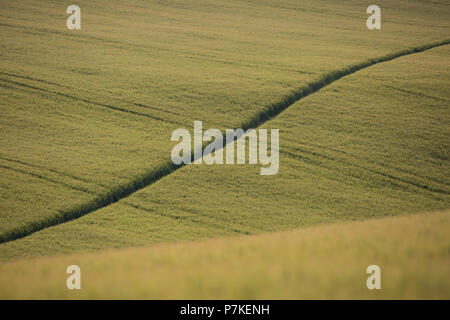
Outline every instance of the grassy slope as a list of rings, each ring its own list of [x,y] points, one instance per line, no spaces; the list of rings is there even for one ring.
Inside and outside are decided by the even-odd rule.
[[[22,260],[0,265],[0,298],[34,298],[53,299],[102,298],[205,299],[307,299],[311,298],[390,299],[422,298],[427,299],[450,299],[450,272],[448,266],[450,262],[450,234],[450,212],[446,211],[341,224],[336,224],[254,236],[210,240],[192,243],[164,244],[148,248],[111,250],[100,253]],[[71,263],[81,266],[82,287],[80,291],[70,291],[65,288],[66,275],[65,270]],[[367,290],[366,285],[366,268],[374,263],[381,268],[381,290]]]
[[[342,79],[297,103],[263,126],[280,129],[280,172],[274,176],[259,176],[259,166],[216,165],[186,166],[152,185],[117,203],[78,219],[0,246],[0,257],[7,259],[20,256],[64,253],[89,249],[98,249],[227,235],[273,231],[326,222],[363,219],[426,210],[449,208],[450,200],[449,160],[450,140],[450,116],[446,91],[450,84],[450,75],[448,65],[449,45],[373,66]]]
[[[305,1],[299,4],[295,1],[231,1],[211,3],[207,1],[172,1],[161,4],[155,1],[79,1],[82,11],[82,31],[70,31],[65,28],[65,7],[58,1],[2,1],[0,7],[0,58],[0,90],[2,114],[0,121],[0,233],[40,220],[72,207],[83,204],[168,161],[171,147],[169,137],[172,130],[179,126],[191,127],[193,119],[201,119],[207,127],[236,127],[272,102],[327,71],[396,50],[447,38],[449,5],[444,1],[430,4],[419,1],[383,1],[379,3],[383,10],[383,31],[369,32],[365,26],[365,1]]]

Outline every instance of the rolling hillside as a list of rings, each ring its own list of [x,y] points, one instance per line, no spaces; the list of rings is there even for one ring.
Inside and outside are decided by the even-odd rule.
[[[209,240],[193,243],[163,244],[147,248],[111,250],[100,253],[22,260],[0,265],[0,281],[3,285],[0,298],[83,299],[212,299],[319,299],[449,299],[450,272],[448,266],[450,262],[449,245],[450,213],[446,211],[406,216],[305,228],[256,236]],[[65,283],[67,266],[76,263],[81,267],[81,290],[66,290]],[[381,267],[381,290],[368,290],[366,286],[366,268],[373,263]]]

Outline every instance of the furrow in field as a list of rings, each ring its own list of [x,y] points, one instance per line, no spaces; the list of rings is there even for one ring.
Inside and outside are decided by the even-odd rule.
[[[73,100],[78,101],[97,106],[109,109],[116,111],[134,115],[168,123],[170,123],[183,126],[185,124],[171,120],[162,118],[144,113],[111,105],[93,101],[88,99],[82,98],[69,94],[51,90],[42,88],[27,84],[19,82],[6,79],[0,79],[1,81],[24,88],[31,89],[37,91],[60,96]]]
[[[325,154],[321,154],[317,152],[307,150],[303,148],[293,147],[293,150],[301,154],[306,154],[310,155],[314,157],[321,158],[335,162],[339,162],[348,166],[360,169],[374,174],[379,175],[388,179],[406,184],[415,187],[420,188],[432,192],[441,193],[439,194],[449,195],[450,192],[441,188],[438,188],[427,185],[422,184],[403,178],[378,170],[376,170],[359,165],[353,161],[349,161],[344,159],[339,159]],[[290,157],[295,159],[299,158],[299,156],[288,151],[284,150],[280,150],[280,153],[284,153]]]
[[[174,165],[170,160],[140,176],[134,180],[120,186],[102,195],[93,200],[73,209],[62,211],[55,215],[47,218],[43,221],[36,221],[23,228],[17,228],[0,235],[0,243],[22,238],[40,230],[75,219],[105,207],[113,203],[134,193],[139,190],[152,184],[170,174],[184,165]],[[323,75],[319,79],[299,88],[279,101],[266,107],[263,111],[256,114],[249,119],[243,122],[240,128],[246,129],[258,127],[277,115],[298,101],[316,92],[334,82],[346,76],[376,64],[389,61],[404,56],[425,51],[437,47],[450,44],[450,39],[438,42],[404,50],[367,60],[360,63],[351,65],[339,70],[332,71]],[[443,190],[437,189],[433,190],[429,189],[427,190],[439,192]],[[395,180],[395,176],[386,176]],[[423,188],[422,184],[417,186]]]
[[[19,29],[25,31],[26,33],[35,35],[39,37],[49,33],[55,36],[63,37],[65,39],[69,38],[73,41],[79,41],[86,44],[89,40],[96,41],[102,44],[110,47],[122,49],[123,48],[127,48],[127,50],[131,50],[140,51],[144,53],[148,53],[155,50],[166,52],[172,52],[171,48],[163,48],[154,46],[146,45],[141,45],[131,42],[122,41],[109,39],[88,35],[79,35],[51,29],[25,26],[0,23],[0,26],[15,29]]]
[[[40,79],[33,77],[17,74],[4,72],[0,72],[0,75],[32,81],[33,81],[50,85],[68,89],[80,92],[92,94],[90,91],[83,89],[78,88],[74,88],[44,79]],[[172,114],[178,116],[183,116],[179,113],[161,108],[140,103],[136,103],[131,101],[120,100],[121,102],[129,104],[146,109],[152,110],[164,113]],[[58,94],[54,90],[53,93]]]
[[[12,73],[4,72],[0,72],[0,75],[8,76],[22,79],[34,81],[47,84],[65,88],[70,88],[67,86],[65,86],[58,83],[49,81],[48,80],[33,78],[35,77],[26,76]]]
[[[0,26],[15,29],[24,30],[28,33],[39,37],[50,33],[51,34],[65,39],[70,38],[70,41],[76,41],[84,44],[88,43],[90,44],[94,42],[111,48],[120,49],[127,48],[127,50],[148,54],[152,52],[158,52],[176,54],[190,60],[195,60],[203,62],[208,61],[227,65],[231,65],[243,67],[258,67],[258,64],[251,64],[221,59],[211,55],[199,52],[191,52],[187,54],[184,50],[181,51],[169,45],[165,47],[139,44],[131,42],[111,39],[107,39],[86,34],[80,35],[45,28],[29,27],[24,26],[0,23]],[[293,70],[289,71],[293,73],[313,74],[312,72]],[[276,69],[286,71],[286,69],[280,68],[274,68]]]
[[[422,189],[427,191],[441,194],[446,195],[450,195],[450,192],[445,190],[422,184],[406,179],[384,172],[364,167],[351,162],[340,159],[333,158],[328,156],[308,151],[295,148],[295,152],[296,151],[303,155],[295,154],[285,150],[280,150],[280,153],[287,155],[289,158],[307,162],[310,164],[319,166],[322,168],[330,170],[342,170],[325,165],[321,162],[307,156],[305,154],[318,158],[320,158],[347,165],[347,166],[378,175],[385,178],[390,181],[390,183],[399,187],[407,186]]]
[[[219,230],[224,228],[223,224],[217,224],[210,221],[200,220],[195,218],[194,219],[195,215],[191,216],[186,216],[166,214],[162,213],[158,211],[128,202],[121,203],[126,206],[146,212],[163,217],[175,220],[182,220],[196,224],[198,224],[204,227],[206,226],[215,228]],[[228,228],[232,233],[248,235],[252,232],[245,230],[241,230],[237,227],[229,224]],[[187,212],[191,213],[192,209],[183,208],[183,212]],[[227,222],[224,218],[213,217],[217,219],[222,220],[222,222]],[[203,217],[211,218],[211,216],[203,214]],[[195,212],[195,214],[199,212]]]
[[[42,175],[31,172],[24,170],[0,164],[0,168],[17,172],[23,174],[29,175],[36,178],[49,182],[60,185],[67,188],[79,191],[90,194],[93,194],[94,192],[85,188],[79,186],[75,186],[64,182],[52,179]]]
[[[39,165],[28,163],[21,160],[13,159],[4,156],[0,154],[0,159],[4,160],[5,161],[14,163],[29,167],[35,168],[53,173],[60,176],[65,177],[85,183],[92,184],[94,184],[96,187],[107,188],[106,186],[98,182],[86,179],[70,174],[53,169],[49,168]]]
[[[450,100],[443,97],[437,97],[425,94],[417,91],[407,90],[393,86],[387,85],[383,85],[387,88],[393,89],[400,92],[407,94],[410,94],[422,97],[424,97],[435,100],[440,101],[450,102]]]
[[[382,162],[378,162],[368,158],[354,155],[351,155],[352,158],[359,161],[369,162],[375,166],[382,167],[386,169],[391,170],[397,173],[402,173],[412,177],[418,178],[429,183],[434,183],[440,185],[440,187],[449,188],[450,186],[448,183],[441,179],[433,177],[429,177],[395,166]],[[329,151],[343,155],[347,158],[350,156],[347,152],[335,148],[331,148],[311,143],[300,142],[302,148],[306,147]],[[284,136],[284,140],[296,145],[300,144],[298,141],[294,141]],[[317,152],[306,150],[305,152],[313,154],[317,154],[319,156],[325,156]],[[283,152],[288,155],[288,152],[281,151],[279,152]],[[446,190],[445,193],[449,193]]]

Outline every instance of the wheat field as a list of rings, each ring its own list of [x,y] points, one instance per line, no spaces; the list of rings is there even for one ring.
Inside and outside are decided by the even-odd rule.
[[[0,298],[228,298],[232,299],[369,298],[450,298],[448,218],[450,203],[450,96],[449,24],[450,6],[447,1],[378,1],[382,14],[382,30],[367,30],[366,1],[305,0],[149,1],[80,1],[82,29],[67,30],[66,4],[53,0],[0,1],[0,109]],[[171,133],[178,128],[190,130],[199,119],[205,128],[280,129],[279,173],[261,177],[259,165],[175,165],[171,160]],[[387,267],[381,292],[369,291],[364,285],[365,271],[371,256]],[[83,265],[83,289],[77,293],[65,289],[65,267],[67,263]],[[365,252],[365,243],[376,253]],[[338,256],[348,256],[348,264]],[[172,282],[181,284],[173,290]]]

